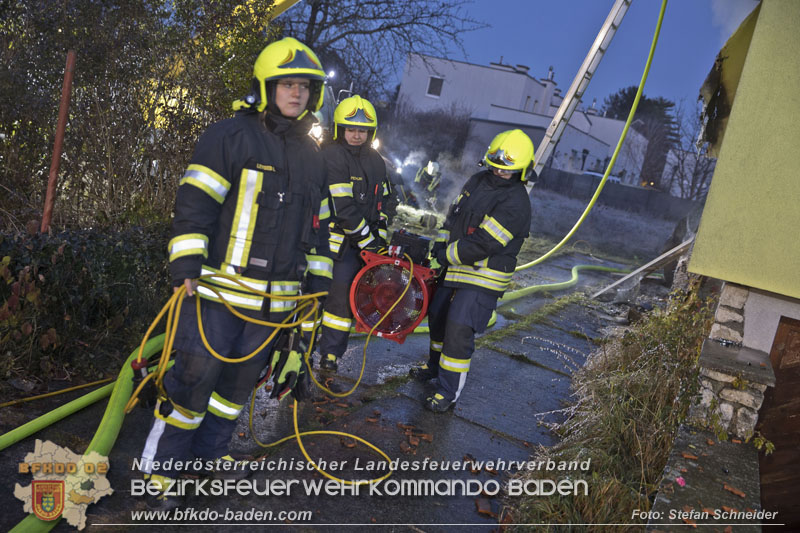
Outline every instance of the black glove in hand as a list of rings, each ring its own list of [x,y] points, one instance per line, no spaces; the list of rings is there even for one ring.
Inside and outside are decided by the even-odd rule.
[[[380,249],[385,248],[386,244],[385,240],[378,235],[377,231],[372,234],[373,238],[369,243],[365,245],[362,249],[363,250],[369,251],[374,253],[378,253]]]
[[[293,397],[298,403],[311,398],[311,381],[309,375],[309,371],[304,359],[301,359],[301,364],[296,383],[291,392]]]
[[[292,391],[292,395],[299,403],[311,397],[311,381],[309,375],[309,365],[313,366],[313,359],[309,353],[308,365],[306,362],[306,354],[309,350],[308,345],[308,340],[302,334],[298,334],[298,350],[301,360],[300,370],[298,372],[297,381]]]

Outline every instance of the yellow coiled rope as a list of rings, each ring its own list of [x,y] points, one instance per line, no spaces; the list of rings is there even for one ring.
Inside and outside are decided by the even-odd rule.
[[[228,358],[215,351],[208,342],[203,329],[199,295],[196,300],[199,333],[205,347],[215,357],[227,363],[238,363],[250,359],[270,344],[281,329],[298,327],[302,322],[311,320],[316,323],[319,313],[319,298],[328,293],[322,292],[297,296],[275,295],[252,288],[235,278],[224,274],[202,275],[197,284],[208,289],[216,295],[229,311],[242,320],[274,328],[264,343],[251,353],[239,358]],[[165,342],[156,368],[144,378],[133,392],[125,408],[127,414],[137,405],[140,392],[149,380],[153,379],[158,392],[157,410],[161,402],[166,401],[168,397],[163,385],[163,379],[168,368],[186,288],[182,285],[172,295],[149,327],[141,343],[137,363],[141,364],[144,347],[158,323],[166,316]],[[223,278],[239,285],[244,291],[277,300],[299,302],[293,313],[279,323],[262,320],[243,315],[229,304],[216,288],[203,281],[209,278]],[[390,462],[389,456],[377,447],[362,438],[348,433],[322,430],[303,432],[299,431],[297,400],[293,403],[294,434],[269,444],[260,443],[253,430],[253,416],[256,388],[251,396],[249,426],[253,439],[260,447],[272,447],[295,438],[304,456],[321,475],[347,485],[379,482],[389,477],[392,471],[376,479],[355,481],[340,479],[323,470],[311,459],[302,443],[301,435],[337,435],[351,438],[366,445]],[[319,382],[310,370],[310,357],[316,332],[313,333],[304,357],[311,379],[317,387],[334,397],[344,397],[353,393],[362,380],[366,363],[366,354],[369,341],[375,330],[403,299],[413,279],[413,263],[407,255],[410,266],[409,281],[396,301],[370,331],[364,346],[361,371],[355,384],[349,391],[342,393],[333,392]],[[176,410],[187,416],[192,416],[179,406],[172,404]]]

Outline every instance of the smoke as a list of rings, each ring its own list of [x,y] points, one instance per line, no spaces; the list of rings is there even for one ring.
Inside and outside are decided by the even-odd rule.
[[[445,212],[452,201],[460,192],[462,187],[470,176],[479,170],[478,167],[467,169],[463,168],[461,159],[454,157],[449,153],[441,153],[438,159],[442,176],[442,180],[438,196],[440,199],[440,204]]]
[[[403,168],[408,167],[417,169],[428,162],[424,160],[426,156],[425,151],[419,150],[413,150],[408,154],[402,162]]]
[[[444,214],[452,200],[457,196],[464,184],[471,175],[479,170],[477,166],[467,169],[463,168],[461,159],[454,156],[448,152],[439,153],[436,157],[430,158],[423,149],[413,149],[404,156],[393,151],[390,157],[400,171],[404,186],[409,190],[414,190],[416,194],[420,195],[420,201],[425,194],[415,190],[414,182],[417,171],[431,161],[438,162],[442,179],[437,194],[437,203],[439,207],[437,214]],[[429,210],[430,206],[422,205],[424,209]]]
[[[721,45],[724,44],[750,12],[758,5],[758,0],[712,0],[712,24],[720,28],[721,40]]]

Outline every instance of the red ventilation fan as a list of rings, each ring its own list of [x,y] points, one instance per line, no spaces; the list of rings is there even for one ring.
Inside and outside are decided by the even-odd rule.
[[[381,255],[366,251],[360,253],[366,264],[356,275],[351,287],[350,296],[351,309],[356,321],[356,332],[369,332],[387,313],[403,292],[406,286],[411,284],[402,299],[381,323],[373,334],[402,344],[407,336],[417,327],[426,315],[434,285],[434,270],[414,263],[412,275],[408,259],[399,257],[403,247],[389,246],[390,255]]]

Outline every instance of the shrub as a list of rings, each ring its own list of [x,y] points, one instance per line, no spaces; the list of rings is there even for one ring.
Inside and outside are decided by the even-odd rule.
[[[116,374],[121,363],[134,348],[170,292],[166,256],[167,226],[137,228],[111,233],[84,231],[67,232],[56,235],[0,235],[0,362],[0,381],[20,376],[41,383],[56,377],[65,378],[78,371],[86,379],[93,379],[102,374]]]

